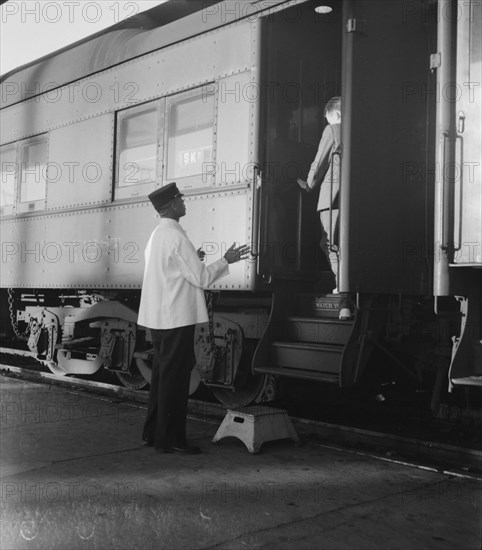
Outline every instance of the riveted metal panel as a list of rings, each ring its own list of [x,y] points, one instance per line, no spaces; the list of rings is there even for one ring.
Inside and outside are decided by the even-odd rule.
[[[245,189],[194,196],[186,203],[187,209],[187,216],[181,219],[181,223],[196,248],[201,246],[206,253],[206,262],[210,263],[223,257],[226,251],[235,241],[237,245],[251,242],[252,213],[251,208],[251,191]],[[230,275],[213,284],[211,288],[219,289],[245,290],[254,288],[255,278],[255,260],[238,262],[230,266]]]
[[[216,79],[250,69],[251,26],[249,21],[210,32],[117,66],[29,100],[2,110],[2,125],[0,129],[0,143],[6,143],[119,109],[212,82]]]
[[[220,259],[233,242],[240,243],[250,242],[250,225],[251,215],[249,205],[250,199],[246,191],[233,191],[221,193],[214,193],[185,197],[187,214],[179,221],[197,250],[200,246],[205,251],[207,264]],[[111,287],[120,288],[124,286],[141,288],[144,265],[144,250],[151,233],[160,220],[149,202],[118,206],[107,210],[106,225],[108,229],[105,237],[111,249],[109,271],[106,280]],[[230,266],[230,274],[213,285],[212,288],[246,290],[254,286],[253,262],[241,262]]]
[[[105,281],[108,265],[108,244],[102,244],[106,241],[105,212],[100,209],[92,211],[76,211],[24,218],[4,223],[6,228],[13,224],[16,253],[11,255],[2,262],[2,286],[49,288],[91,288],[101,281]]]
[[[270,0],[259,2],[228,0],[210,8],[211,2],[169,2],[145,12],[142,19],[137,15],[96,34],[96,38],[90,37],[68,47],[8,73],[0,84],[0,89],[3,105],[7,106],[35,95],[39,95],[49,88],[61,86],[69,82],[74,82],[84,75],[97,73],[109,67],[187,39],[202,32],[207,32],[245,18],[250,22],[267,11],[267,16],[289,4],[302,3],[308,0]],[[174,18],[165,14],[173,11],[177,12]]]
[[[127,204],[83,210],[74,210],[39,216],[33,216],[2,221],[2,248],[1,281],[2,287],[127,289],[141,287],[144,265],[144,250],[150,234],[158,222],[158,217],[149,202]],[[207,263],[220,259],[233,242],[240,243],[251,242],[251,196],[246,190],[233,191],[186,197],[187,215],[180,221],[196,248],[202,246],[207,255]],[[253,262],[246,261],[230,266],[230,274],[212,287],[220,289],[250,289],[254,287]]]
[[[259,85],[251,82],[251,71],[248,71],[221,79],[218,83],[218,115],[216,169],[216,186],[220,186],[252,181],[252,165],[250,165],[249,149],[250,143],[248,138],[250,131],[250,103],[258,100],[255,94],[259,91]]]
[[[0,273],[0,286],[7,287],[21,286],[22,280],[22,275],[26,270],[21,259],[26,256],[26,248],[21,249],[20,236],[22,229],[22,233],[30,231],[30,228],[26,226],[21,226],[13,219],[7,221],[3,220],[0,223],[1,254]],[[41,261],[39,256],[32,262],[33,267],[37,266],[35,260]],[[42,234],[38,236],[42,239]]]
[[[111,200],[112,190],[113,149],[114,129],[114,114],[108,114],[90,119],[57,129],[50,132],[47,209],[52,210],[76,206],[89,206],[107,202]]]
[[[108,209],[106,221],[107,227],[107,233],[106,237],[109,241],[112,253],[109,265],[108,283],[116,288],[122,288],[125,284],[130,288],[141,288],[144,266],[144,250],[152,231],[160,219],[149,201],[129,204],[119,205]]]

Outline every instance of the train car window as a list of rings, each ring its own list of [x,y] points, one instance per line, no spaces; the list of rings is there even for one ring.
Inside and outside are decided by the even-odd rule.
[[[214,157],[213,153],[214,129],[214,95],[197,92],[188,95],[176,96],[170,99],[168,105],[167,167],[166,177],[167,181],[176,181],[181,189],[211,186],[212,180]]]
[[[15,185],[16,175],[18,171],[18,167],[16,155],[16,149],[15,145],[8,145],[0,148],[0,172],[1,176],[0,187],[0,215],[9,215],[13,213],[15,201]]]
[[[158,104],[127,110],[118,114],[117,150],[118,148],[116,178],[114,197],[116,199],[134,197],[140,195],[145,195],[152,191],[157,180],[158,172],[157,168],[158,162],[159,132],[159,111]]]
[[[45,209],[48,151],[47,138],[43,136],[33,138],[21,143],[20,150],[20,168],[19,195],[18,212],[26,212]]]

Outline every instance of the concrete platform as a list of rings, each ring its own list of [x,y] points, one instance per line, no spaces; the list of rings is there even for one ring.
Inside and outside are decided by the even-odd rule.
[[[225,439],[219,446],[210,443],[219,423],[191,419],[187,428],[190,441],[200,446],[204,454],[191,456],[161,454],[140,446],[140,434],[146,409],[55,387],[4,378],[0,380],[1,400],[1,549],[246,549],[446,549],[480,549],[482,537],[482,485],[478,480],[451,476],[344,451],[331,449],[309,440],[301,447],[287,441],[265,443],[259,455],[252,455],[238,439]]]

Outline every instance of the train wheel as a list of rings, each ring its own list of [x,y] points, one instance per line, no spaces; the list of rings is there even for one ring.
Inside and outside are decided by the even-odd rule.
[[[58,376],[66,376],[67,374],[62,368],[58,366],[58,364],[54,361],[41,360],[43,361],[39,361],[44,365],[54,374]]]
[[[130,389],[136,390],[140,390],[145,388],[148,384],[144,377],[139,370],[134,360],[131,364],[130,372],[124,373],[117,372],[115,373],[117,377],[124,386]]]
[[[266,394],[269,394],[269,389],[267,392],[267,387],[271,385],[272,377],[265,375],[254,375],[250,373],[245,380],[243,385],[238,389],[233,390],[211,387],[214,396],[223,404],[230,408],[237,408],[246,406],[254,402],[260,402],[266,400],[272,400],[272,396],[268,399],[265,398]]]

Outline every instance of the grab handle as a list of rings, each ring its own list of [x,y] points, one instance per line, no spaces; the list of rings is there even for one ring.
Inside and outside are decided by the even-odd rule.
[[[461,250],[462,224],[463,191],[464,180],[463,165],[463,137],[460,135],[456,135],[456,169],[458,166],[458,173],[456,173],[455,186],[456,188],[458,183],[458,193],[454,197],[454,201],[458,196],[458,223],[456,229],[454,226],[454,251]],[[457,157],[457,142],[460,142],[460,153]],[[457,237],[456,239],[455,229],[457,232]],[[454,215],[455,213],[455,205],[454,207]],[[455,222],[455,216],[454,218],[454,224]]]
[[[340,193],[341,187],[341,154],[339,151],[335,151],[332,155],[331,165],[330,184],[330,196],[329,219],[329,241],[330,245],[329,247],[331,252],[338,253],[339,249],[339,243],[334,243],[334,239],[333,216],[333,194],[334,172],[335,156],[338,157],[338,170],[339,188],[338,192]],[[338,223],[340,223],[340,212],[339,214]]]
[[[441,167],[441,184],[442,188],[440,208],[441,230],[441,250],[447,251],[449,247],[448,239],[449,221],[447,209],[447,201],[446,199],[448,191],[447,186],[447,182],[446,155],[446,145],[449,139],[449,134],[445,130],[442,134],[442,144]]]

